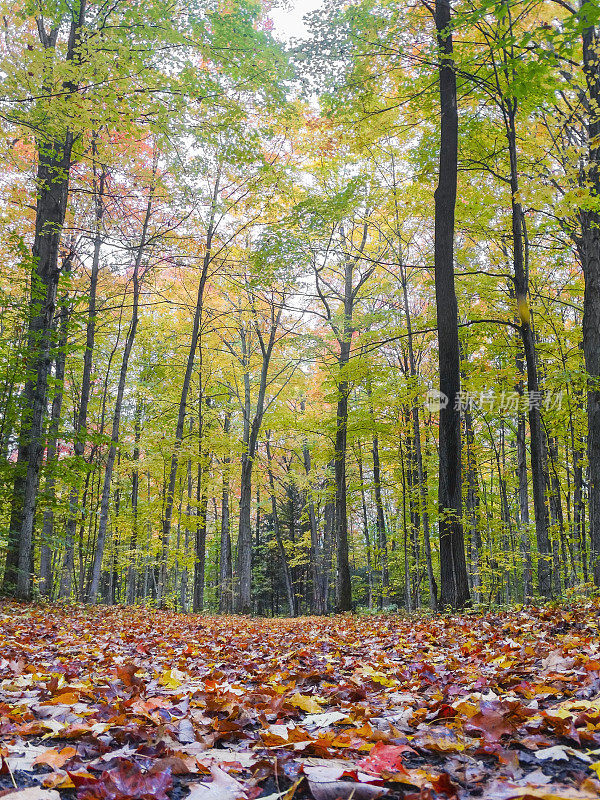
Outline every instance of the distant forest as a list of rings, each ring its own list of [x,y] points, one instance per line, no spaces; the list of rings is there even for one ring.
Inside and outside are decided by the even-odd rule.
[[[0,569],[2,594],[13,598],[150,605],[183,611],[279,615],[500,605],[592,594],[600,585],[600,6],[593,0],[331,0],[307,18],[309,37],[289,44],[276,40],[268,0],[19,0],[2,3],[0,62]]]

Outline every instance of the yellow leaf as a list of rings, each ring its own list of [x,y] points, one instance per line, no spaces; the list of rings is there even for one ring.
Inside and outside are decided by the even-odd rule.
[[[287,700],[290,704],[307,712],[308,713],[318,713],[322,710],[319,704],[313,696],[303,695],[297,692]]]
[[[172,670],[166,670],[160,675],[159,680],[159,684],[167,688],[174,689],[178,688],[182,685],[182,681],[178,678],[185,676],[177,670],[170,669]]]
[[[599,778],[600,778],[600,761],[598,761],[588,765],[590,769],[594,771]]]
[[[520,319],[523,324],[530,324],[530,313],[527,301],[525,298],[519,298],[517,302],[518,314]]]
[[[362,668],[362,673],[369,678],[374,682],[378,683],[383,686],[388,687],[392,687],[397,685],[397,682],[391,679],[383,673],[375,670],[371,666],[366,666]]]

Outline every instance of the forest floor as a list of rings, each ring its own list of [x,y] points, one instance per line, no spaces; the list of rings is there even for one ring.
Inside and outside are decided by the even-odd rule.
[[[372,800],[380,796],[424,800],[466,798],[561,800],[600,797],[600,604],[447,617],[349,616],[273,620],[190,616],[129,608],[39,606],[0,603],[0,789],[10,800],[111,800],[185,798],[192,800],[305,800]]]

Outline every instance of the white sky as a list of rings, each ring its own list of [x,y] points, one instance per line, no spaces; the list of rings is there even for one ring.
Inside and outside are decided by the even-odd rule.
[[[307,30],[302,20],[303,15],[318,8],[323,5],[323,0],[281,0],[279,8],[274,8],[269,14],[274,24],[274,33],[276,37],[282,40],[287,41],[294,38],[301,38],[307,35]]]

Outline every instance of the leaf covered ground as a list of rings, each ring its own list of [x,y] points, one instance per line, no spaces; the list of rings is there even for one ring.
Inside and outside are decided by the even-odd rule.
[[[600,796],[600,608],[599,604],[463,616],[407,619],[399,616],[284,619],[209,618],[127,608],[7,605],[0,605],[0,788],[8,798],[102,800],[186,798],[193,800],[292,800],[369,800],[381,796],[427,800],[455,798],[594,798]]]

